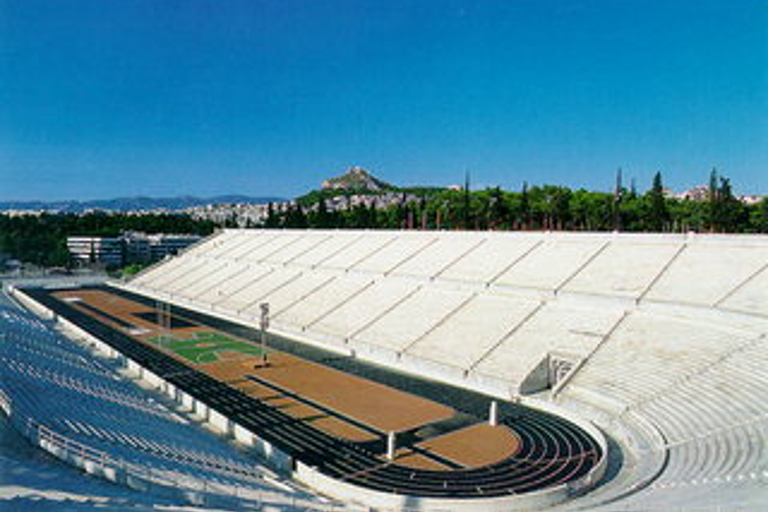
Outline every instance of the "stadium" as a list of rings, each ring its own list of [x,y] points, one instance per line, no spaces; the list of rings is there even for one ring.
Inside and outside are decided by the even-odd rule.
[[[7,294],[25,310],[11,306],[0,309],[3,336],[0,404],[15,428],[34,444],[86,472],[140,490],[202,506],[296,510],[756,510],[768,501],[768,237],[755,235],[492,232],[239,230],[228,228],[124,282],[7,286]]]

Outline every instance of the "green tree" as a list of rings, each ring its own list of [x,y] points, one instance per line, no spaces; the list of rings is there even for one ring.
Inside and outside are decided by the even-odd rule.
[[[325,199],[322,198],[318,201],[316,209],[310,216],[309,222],[311,227],[321,229],[326,229],[334,227],[333,218],[331,214],[329,213]]]
[[[726,232],[736,232],[743,231],[748,219],[747,211],[742,202],[733,195],[729,178],[720,178],[720,186],[719,193],[720,207],[718,223],[721,231]]]
[[[750,213],[750,223],[752,231],[760,233],[768,233],[768,197],[765,197],[755,206]]]
[[[488,212],[488,229],[503,229],[508,226],[509,216],[509,208],[503,193],[499,186],[490,189],[488,196],[489,196],[488,203],[489,203]]]
[[[184,215],[135,215],[94,213],[85,215],[63,214],[24,215],[12,217],[0,214],[0,252],[8,254],[12,258],[42,266],[71,266],[70,256],[66,246],[67,236],[117,236],[124,231],[143,231],[151,233],[168,233],[208,235],[214,230],[214,223],[207,221],[198,221]]]
[[[520,219],[522,223],[524,229],[531,229],[532,214],[527,182],[524,182],[521,193],[520,202]]]
[[[729,178],[718,175],[716,169],[713,169],[710,175],[710,179],[708,195],[708,209],[707,222],[709,230],[713,232],[735,232],[744,231],[748,222],[748,213],[744,206],[733,194]]]
[[[719,231],[720,227],[721,211],[720,187],[719,187],[717,170],[713,168],[710,174],[708,193],[708,210],[707,223],[710,231]]]
[[[614,192],[613,217],[613,229],[617,231],[621,230],[622,226],[621,217],[621,205],[623,197],[622,170],[620,167],[617,171]]]
[[[275,211],[274,204],[270,201],[267,206],[267,210],[266,217],[264,223],[264,227],[270,229],[275,228],[279,228],[281,225],[281,220]]]
[[[470,192],[470,182],[469,173],[467,170],[465,177],[465,183],[463,191],[463,229],[467,230],[471,229],[472,218]]]
[[[288,206],[283,217],[282,227],[294,229],[304,229],[308,227],[307,217],[306,216],[301,205],[297,203],[298,204],[292,204]]]
[[[654,176],[651,189],[647,192],[646,197],[649,204],[649,209],[647,219],[647,226],[649,230],[657,232],[663,231],[669,220],[669,213],[664,195],[661,172],[657,172]]]

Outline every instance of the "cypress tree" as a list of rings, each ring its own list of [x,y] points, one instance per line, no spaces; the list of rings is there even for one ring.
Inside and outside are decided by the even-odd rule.
[[[613,214],[613,218],[614,230],[618,231],[621,230],[621,212],[622,190],[622,169],[618,168],[616,176],[614,195]]]
[[[710,231],[717,231],[719,227],[720,211],[720,198],[718,182],[718,175],[715,167],[713,168],[710,174],[708,198],[708,224]]]
[[[669,214],[663,192],[662,176],[658,171],[653,178],[652,188],[648,191],[648,197],[650,205],[648,224],[651,230],[658,232],[663,231],[665,225],[669,219]]]

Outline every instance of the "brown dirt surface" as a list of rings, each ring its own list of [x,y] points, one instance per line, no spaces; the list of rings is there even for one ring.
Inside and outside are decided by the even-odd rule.
[[[296,394],[345,416],[349,416],[381,432],[406,430],[449,417],[455,413],[453,409],[419,397],[393,389],[389,387],[283,353],[273,352],[270,356],[270,366],[261,368],[259,357],[235,362],[223,361],[199,365],[205,372],[225,382],[242,381],[251,382],[244,378],[251,375]]]
[[[269,404],[294,418],[307,420],[315,427],[337,437],[355,441],[369,441],[374,440],[378,437],[339,418],[331,416],[327,413],[287,396],[268,386],[254,382],[245,378],[257,371],[263,371],[254,369],[262,361],[255,357],[249,360],[233,362],[227,361],[219,361],[201,365],[206,373]]]
[[[520,448],[521,443],[517,435],[508,428],[503,426],[492,426],[486,423],[478,424],[425,441],[416,445],[444,458],[468,468],[481,467],[501,461],[514,455]]]
[[[456,413],[453,409],[429,400],[397,390],[375,382],[349,374],[283,353],[274,353],[270,358],[270,366],[256,370],[253,375],[337,412],[351,417],[381,432],[400,432],[451,417]]]
[[[151,313],[156,310],[147,306],[102,290],[68,290],[54,293],[53,296],[61,300],[69,298],[78,298],[89,305],[124,321],[147,330],[146,337],[150,337],[169,332],[161,328],[156,324],[134,315],[134,313]],[[77,302],[69,302],[69,305],[91,316],[95,316],[101,321],[121,331],[122,327],[114,323],[107,317],[95,314],[94,312],[79,306]],[[199,326],[171,330],[174,334],[200,332],[206,330]]]

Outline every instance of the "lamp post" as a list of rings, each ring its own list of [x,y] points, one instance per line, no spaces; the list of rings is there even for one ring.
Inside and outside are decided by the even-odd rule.
[[[266,367],[269,363],[266,348],[266,332],[269,327],[269,303],[261,303],[260,306],[261,315],[260,318],[260,328],[262,360],[262,365]]]

